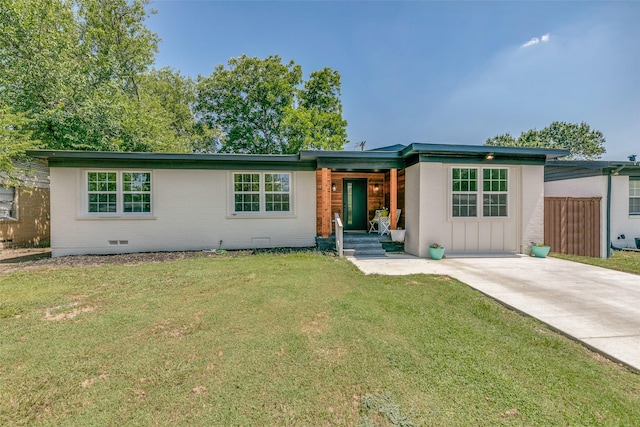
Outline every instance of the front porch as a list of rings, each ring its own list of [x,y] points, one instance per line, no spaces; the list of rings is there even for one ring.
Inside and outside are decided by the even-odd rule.
[[[322,168],[316,171],[316,186],[317,190],[316,211],[316,235],[321,238],[327,239],[335,232],[334,222],[335,214],[340,216],[345,226],[345,233],[355,232],[364,233],[369,232],[369,222],[374,216],[376,210],[386,207],[389,211],[389,223],[391,229],[404,228],[405,180],[404,169],[391,168],[385,170],[363,171],[344,171],[327,168]],[[400,213],[398,218],[398,209]]]

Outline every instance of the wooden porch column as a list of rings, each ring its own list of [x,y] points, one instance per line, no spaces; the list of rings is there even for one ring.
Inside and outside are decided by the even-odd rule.
[[[317,214],[320,220],[320,231],[321,237],[328,238],[331,232],[331,170],[327,168],[321,168],[320,190],[320,205],[318,208]]]
[[[392,230],[396,230],[397,212],[397,194],[398,190],[397,173],[397,169],[393,168],[390,171],[390,223],[390,227]]]

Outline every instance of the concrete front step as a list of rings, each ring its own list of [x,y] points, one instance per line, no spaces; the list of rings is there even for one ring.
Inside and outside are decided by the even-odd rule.
[[[343,247],[346,249],[354,249],[354,256],[385,256],[386,252],[383,248],[380,240],[380,236],[373,234],[372,235],[366,234],[359,234],[353,235],[345,234],[343,237]]]
[[[392,242],[388,236],[381,236],[377,234],[362,234],[344,234],[343,239],[343,248],[348,255],[369,256],[385,256],[387,251],[385,249],[392,251],[403,251],[404,244]],[[328,238],[321,238],[317,237],[316,241],[319,249],[324,250],[330,250],[335,249],[335,235]]]

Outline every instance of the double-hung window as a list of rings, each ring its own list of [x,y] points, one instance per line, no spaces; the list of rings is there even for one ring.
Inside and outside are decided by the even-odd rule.
[[[17,219],[16,211],[15,206],[15,187],[4,187],[0,186],[0,220],[7,219]]]
[[[234,212],[239,213],[291,213],[291,173],[249,172],[239,172],[233,174],[233,184]]]
[[[452,211],[452,217],[506,217],[508,213],[508,170],[504,168],[452,168],[451,181],[452,196],[451,201]]]
[[[120,171],[89,171],[86,176],[87,190],[87,213],[92,214],[119,214],[151,213],[151,172]]]
[[[483,171],[483,216],[488,217],[507,217],[507,169],[499,168],[485,168]]]
[[[630,179],[629,184],[629,215],[640,215],[640,180],[634,179]]]
[[[478,200],[477,168],[452,168],[452,187],[453,191],[452,198],[452,215],[455,217],[476,217]]]

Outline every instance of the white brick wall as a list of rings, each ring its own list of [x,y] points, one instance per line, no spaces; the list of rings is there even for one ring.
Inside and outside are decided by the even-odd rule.
[[[223,249],[234,249],[268,247],[306,247],[315,245],[315,172],[292,172],[293,183],[292,190],[294,214],[290,216],[265,216],[257,218],[241,218],[232,215],[231,174],[227,171],[174,170],[152,170],[153,215],[149,217],[96,218],[85,214],[85,205],[83,171],[75,168],[52,168],[51,173],[51,241],[53,256],[80,254],[98,254],[219,248],[221,239]],[[126,240],[127,244],[109,244]]]

